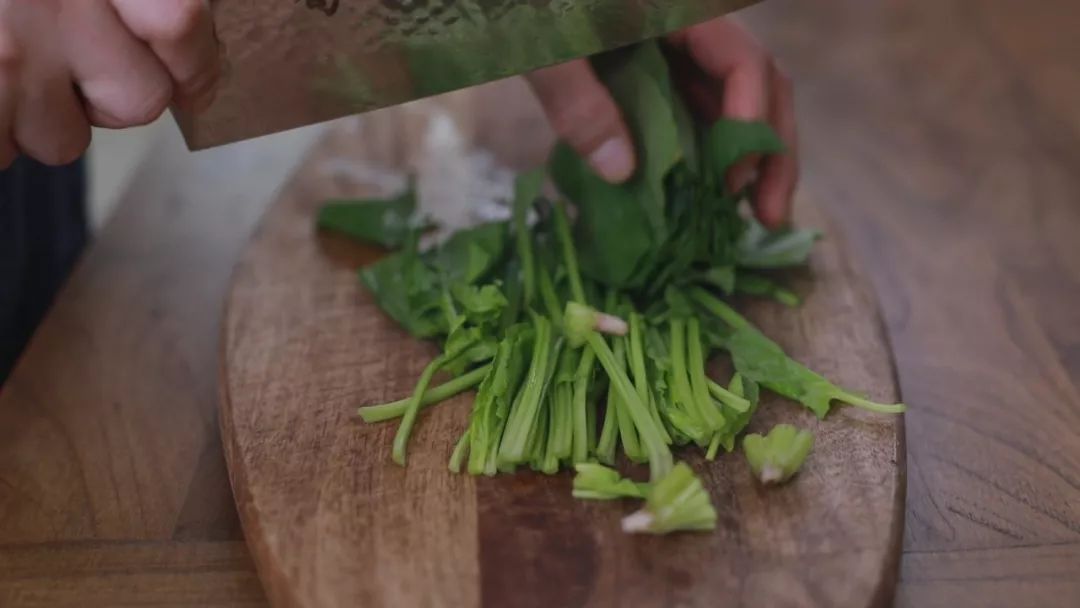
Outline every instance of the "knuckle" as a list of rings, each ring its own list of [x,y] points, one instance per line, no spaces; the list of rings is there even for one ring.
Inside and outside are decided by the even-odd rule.
[[[186,39],[197,30],[202,19],[205,8],[203,0],[171,0],[162,6],[158,15],[148,27],[149,31],[144,33],[151,39],[166,42],[178,42]]]
[[[787,71],[773,60],[770,60],[770,70],[774,76],[774,80],[778,90],[786,94],[793,92],[794,86],[793,81]]]
[[[73,133],[55,142],[38,156],[39,161],[50,166],[61,166],[71,164],[80,158],[86,151],[90,143],[90,133],[88,128],[78,133]]]
[[[166,83],[156,83],[148,87],[143,93],[130,96],[119,110],[113,113],[114,117],[126,127],[141,126],[155,122],[167,109],[172,99],[172,87]]]

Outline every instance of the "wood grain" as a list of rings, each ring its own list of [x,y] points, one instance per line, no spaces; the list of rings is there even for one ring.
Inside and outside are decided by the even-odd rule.
[[[644,538],[621,534],[618,523],[630,505],[581,503],[570,498],[569,474],[553,478],[534,474],[477,479],[449,474],[445,464],[454,441],[463,429],[471,400],[467,395],[424,416],[416,428],[406,469],[389,462],[389,447],[396,425],[365,425],[351,418],[356,405],[404,397],[433,353],[433,346],[412,340],[379,310],[355,278],[356,263],[372,259],[372,252],[359,250],[355,260],[328,255],[312,225],[322,199],[370,193],[361,183],[345,188],[326,177],[325,166],[345,159],[363,166],[397,157],[396,167],[425,166],[425,125],[441,112],[457,119],[467,137],[484,140],[498,159],[504,149],[542,160],[551,139],[492,129],[512,116],[543,133],[545,122],[524,84],[514,80],[378,114],[357,131],[333,132],[313,153],[267,215],[238,267],[224,325],[222,427],[231,474],[247,537],[272,602],[284,606],[707,606],[721,596],[733,605],[860,606],[884,604],[893,596],[904,507],[902,419],[841,408],[823,424],[795,405],[770,398],[752,428],[761,431],[782,420],[813,428],[818,438],[814,456],[796,484],[770,492],[757,487],[738,454],[711,464],[689,455],[718,502],[721,523],[715,534]],[[872,298],[839,235],[808,199],[800,204],[801,221],[827,229],[831,237],[816,256],[809,275],[796,278],[808,302],[796,312],[778,305],[746,301],[748,312],[795,356],[840,382],[890,402],[897,397],[889,352]]]
[[[71,607],[136,605],[171,606],[264,606],[265,599],[251,566],[249,554],[243,542],[137,542],[127,541],[48,544],[0,548],[0,598],[5,606]]]

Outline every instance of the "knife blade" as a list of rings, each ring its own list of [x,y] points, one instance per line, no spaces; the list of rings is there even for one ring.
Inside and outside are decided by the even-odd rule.
[[[225,66],[223,80],[213,105],[198,114],[173,113],[190,149],[204,149],[381,108],[506,77],[645,40],[754,4],[757,0],[212,0],[211,6]]]

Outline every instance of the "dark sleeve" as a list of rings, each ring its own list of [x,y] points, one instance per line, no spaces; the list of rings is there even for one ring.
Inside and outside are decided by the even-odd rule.
[[[0,172],[0,386],[5,379],[87,242],[84,163],[80,161],[64,167],[47,167],[26,158],[19,158],[11,168]]]

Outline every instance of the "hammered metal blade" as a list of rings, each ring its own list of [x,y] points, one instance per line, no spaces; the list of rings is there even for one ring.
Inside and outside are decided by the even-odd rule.
[[[512,75],[651,38],[751,5],[758,0],[213,0],[212,8],[226,63],[225,81],[213,106],[197,116],[177,114],[178,121],[191,149],[210,147],[388,106]]]

